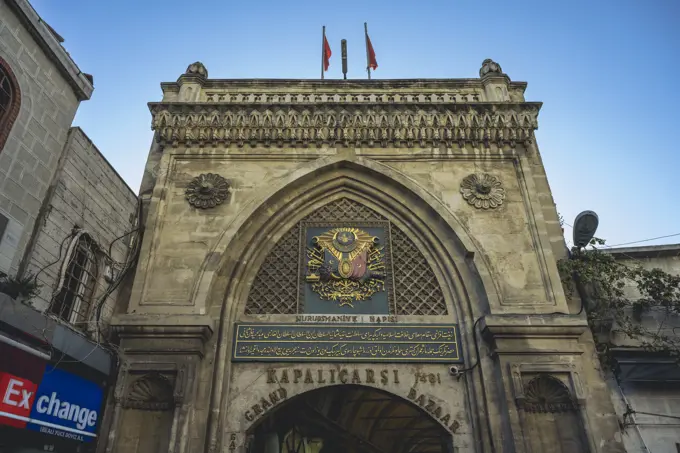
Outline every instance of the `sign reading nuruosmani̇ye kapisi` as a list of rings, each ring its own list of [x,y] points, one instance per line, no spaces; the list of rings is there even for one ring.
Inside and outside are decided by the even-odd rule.
[[[27,379],[4,372],[0,372],[0,423],[78,441],[89,441],[95,438],[103,394],[102,389],[94,383],[59,369],[48,366],[39,385]]]

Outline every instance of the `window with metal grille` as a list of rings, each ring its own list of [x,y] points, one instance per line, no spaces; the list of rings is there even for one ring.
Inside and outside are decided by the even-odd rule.
[[[17,81],[7,62],[0,58],[0,151],[3,148],[12,126],[18,114],[20,103],[20,93]]]
[[[98,275],[97,248],[90,237],[84,234],[77,238],[74,246],[69,248],[70,252],[67,256],[68,264],[61,280],[61,287],[52,302],[50,310],[60,318],[74,325],[86,323],[89,315]]]

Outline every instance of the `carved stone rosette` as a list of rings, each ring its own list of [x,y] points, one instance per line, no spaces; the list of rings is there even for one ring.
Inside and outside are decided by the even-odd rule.
[[[201,209],[212,208],[222,203],[226,200],[229,190],[229,185],[226,179],[221,176],[216,174],[209,173],[207,174],[202,174],[196,177],[191,181],[186,189],[185,193],[187,201],[193,206]]]
[[[485,173],[483,174],[472,174],[463,179],[460,190],[463,197],[469,204],[479,209],[494,209],[502,205],[505,197],[505,191],[502,187],[501,181],[494,176]]]

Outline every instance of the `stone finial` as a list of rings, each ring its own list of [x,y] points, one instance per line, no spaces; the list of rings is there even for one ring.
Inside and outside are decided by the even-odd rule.
[[[204,78],[208,78],[208,72],[205,66],[200,62],[196,62],[191,64],[186,68],[185,74],[197,75],[202,77]]]
[[[484,77],[490,75],[496,75],[494,74],[502,75],[503,73],[500,65],[491,59],[485,59],[482,64],[482,66],[479,71],[480,77]]]

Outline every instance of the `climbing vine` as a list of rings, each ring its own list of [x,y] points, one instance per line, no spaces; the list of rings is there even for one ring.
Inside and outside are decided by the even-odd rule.
[[[599,353],[604,364],[611,366],[612,360],[610,352],[614,335],[619,334],[634,340],[645,349],[680,357],[680,331],[677,335],[662,333],[662,328],[668,317],[680,315],[680,276],[667,273],[660,269],[646,269],[639,265],[630,265],[617,260],[613,254],[602,251],[605,241],[594,237],[588,248],[572,247],[569,259],[560,260],[558,264],[563,285],[568,296],[578,291],[585,308],[590,326],[594,334]],[[642,323],[642,315],[652,310],[659,311],[664,315],[660,326],[649,327]],[[628,285],[637,289],[639,298],[631,298],[625,289]]]

